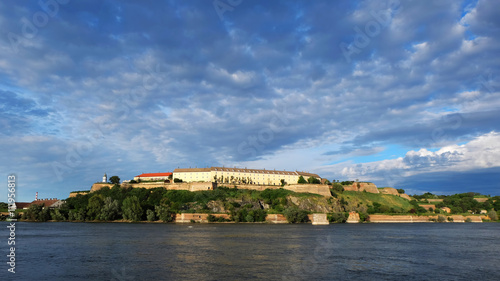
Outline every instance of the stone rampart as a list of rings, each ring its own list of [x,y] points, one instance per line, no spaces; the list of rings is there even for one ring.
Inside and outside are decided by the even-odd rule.
[[[383,194],[387,194],[392,195],[399,196],[399,195],[398,191],[394,188],[388,187],[383,188],[379,189],[379,192]]]
[[[295,184],[293,185],[287,185],[283,186],[277,185],[235,185],[239,189],[246,189],[257,190],[262,191],[266,189],[277,189],[281,188],[293,191],[299,193],[309,193],[318,194],[327,197],[331,197],[330,189],[328,185],[316,184]]]
[[[309,218],[313,225],[329,225],[329,222],[327,218],[327,214],[323,213],[315,213],[311,215],[309,215]]]
[[[367,182],[355,182],[351,185],[349,185],[343,186],[344,190],[351,191],[360,191],[360,192],[364,191],[372,193],[376,193],[376,194],[380,193],[378,189],[375,184]]]
[[[266,217],[266,222],[280,224],[284,223],[288,223],[288,222],[285,216],[281,214],[268,214]]]
[[[85,195],[89,193],[91,191],[84,191],[80,192],[70,192],[70,193],[68,198],[77,197],[75,196],[81,195]]]
[[[177,223],[189,223],[193,221],[196,222],[200,222],[207,223],[208,221],[208,217],[210,214],[202,213],[179,213],[181,214],[176,214],[175,221]],[[217,218],[222,217],[226,219],[230,219],[230,215],[228,214],[211,214],[212,215]]]
[[[183,190],[194,191],[213,190],[217,187],[217,183],[207,182],[172,183],[154,182],[148,182],[144,183],[125,183],[121,184],[122,189],[130,187],[135,188],[143,188],[150,189],[160,187],[162,187],[168,190]],[[331,196],[329,187],[328,185],[314,184],[299,184],[295,185],[286,185],[282,188],[301,193],[309,193],[318,194],[327,197]],[[239,189],[249,189],[262,191],[266,189],[278,189],[282,187],[279,185],[234,185]],[[103,188],[104,187],[112,188],[114,184],[106,183],[96,183],[92,185],[90,192],[94,192]]]
[[[408,223],[427,222],[431,222],[430,219],[438,220],[438,216],[435,215],[431,216],[422,216],[400,215],[369,215],[369,221],[375,223]],[[445,222],[449,222],[449,218],[453,219],[453,222],[460,223],[465,222],[467,218],[471,218],[471,222],[482,222],[482,219],[486,217],[482,216],[467,216],[465,217],[461,215],[453,215],[449,216],[445,216],[446,220]]]
[[[349,213],[349,216],[346,222],[347,223],[359,223],[360,219],[359,213],[353,211]]]
[[[404,193],[403,194],[399,194],[399,196],[410,201],[413,199],[408,195]]]

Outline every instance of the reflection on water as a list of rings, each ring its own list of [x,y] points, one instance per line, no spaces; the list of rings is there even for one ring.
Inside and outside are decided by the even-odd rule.
[[[193,224],[187,225],[159,224],[81,223],[18,223],[16,229],[16,280],[252,280],[256,279],[271,280],[479,280],[500,280],[499,261],[500,224],[377,224],[314,226],[308,224],[294,225],[240,224]],[[5,265],[0,280],[12,280]],[[0,226],[6,230],[4,222]]]

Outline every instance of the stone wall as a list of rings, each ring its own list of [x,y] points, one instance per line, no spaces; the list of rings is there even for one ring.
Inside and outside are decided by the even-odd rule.
[[[399,215],[393,215],[395,216],[387,215],[369,215],[369,221],[375,223],[408,223],[427,222],[431,222],[430,219],[435,219],[436,221],[438,217],[437,215],[429,216],[421,216]],[[445,216],[448,223],[448,217],[450,217],[454,220],[452,221],[458,223],[463,223],[468,217],[473,222],[478,223],[483,221],[481,220],[487,217],[483,216],[467,216],[465,217],[461,215],[453,215],[449,216]]]
[[[344,186],[344,190],[351,191],[360,191],[360,192],[364,191],[372,193],[376,193],[376,194],[380,193],[378,189],[375,184],[366,182],[355,182],[351,185]]]
[[[288,222],[285,216],[281,214],[268,214],[266,217],[266,222],[273,223],[281,224],[282,223],[288,223]]]
[[[408,195],[404,193],[402,194],[399,195],[399,196],[410,201],[413,199]]]
[[[86,191],[84,192],[70,192],[69,197],[69,198],[76,197],[78,195],[85,195],[89,193],[91,191]]]
[[[313,225],[329,225],[329,222],[327,218],[327,214],[323,213],[317,213],[310,215],[310,221],[311,221]]]
[[[349,216],[346,222],[347,223],[359,223],[360,219],[360,217],[358,213],[353,211],[349,213]]]
[[[134,188],[143,188],[150,189],[158,187],[162,187],[168,190],[186,190],[193,191],[212,190],[216,188],[217,184],[210,182],[200,182],[178,183],[149,182],[147,183],[123,183],[120,187],[125,188],[131,187]],[[295,185],[286,185],[282,188],[296,192],[319,194],[326,197],[331,197],[329,186],[328,185],[314,184],[299,184]],[[239,189],[249,189],[262,191],[266,189],[278,189],[282,187],[279,185],[231,185],[235,186]],[[104,183],[96,183],[92,185],[90,192],[96,191],[106,187],[112,188],[114,184]]]
[[[379,192],[383,194],[387,194],[401,197],[408,200],[411,200],[410,196],[406,194],[400,194],[397,190],[397,189],[389,187],[387,187],[379,189]]]
[[[331,197],[330,190],[330,186],[326,185],[318,184],[296,184],[292,185],[287,185],[283,186],[277,185],[235,185],[239,189],[246,189],[257,190],[262,191],[266,189],[277,189],[281,188],[289,190],[300,193],[309,193],[318,194],[327,197]]]
[[[399,195],[398,191],[394,188],[388,187],[383,188],[379,189],[379,192],[383,194],[388,194],[392,195],[399,196]]]
[[[137,188],[154,189],[152,188],[162,187],[168,190],[183,190],[196,191],[209,190],[213,190],[216,184],[211,182],[201,182],[179,183],[174,183],[152,182],[148,182],[144,183],[135,183],[131,184],[129,183],[125,183],[121,184],[121,188],[129,188],[127,187]],[[93,192],[102,189],[103,187],[107,187],[112,188],[114,184],[104,183],[94,183],[90,191]]]
[[[179,213],[181,214],[176,214],[175,222],[178,223],[189,223],[193,221],[196,222],[200,222],[207,223],[209,219],[207,219],[210,214],[202,213]],[[230,215],[226,214],[211,214],[217,218],[222,217],[226,219],[230,219]]]

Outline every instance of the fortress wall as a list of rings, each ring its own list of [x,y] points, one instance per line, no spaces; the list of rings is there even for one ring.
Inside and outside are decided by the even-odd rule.
[[[437,221],[438,216],[434,215],[435,216],[415,216],[403,215],[399,216],[395,215],[396,216],[386,215],[369,215],[369,221],[375,223],[405,223],[426,222],[430,222],[429,219],[436,219]],[[461,215],[453,215],[449,216],[445,216],[447,223],[449,217],[453,218],[453,222],[462,223],[468,218],[470,218],[472,222],[482,222],[482,220],[486,216],[467,216],[465,217]]]
[[[327,214],[325,213],[316,213],[314,214],[311,215],[313,216],[309,219],[311,220],[313,225],[329,225],[329,222],[327,218]]]
[[[76,197],[78,195],[85,195],[89,193],[90,191],[88,192],[70,192],[68,199],[69,198]]]
[[[279,185],[235,185],[239,189],[248,189],[262,191],[266,189],[277,189],[281,188],[289,190],[300,193],[309,193],[318,194],[327,197],[331,196],[329,187],[328,185],[314,184],[296,184],[292,185],[286,185],[282,187]]]
[[[430,222],[429,219],[432,218],[436,218],[437,220],[437,216],[415,216],[403,215],[399,216],[383,215],[370,215],[368,220],[371,222],[376,223],[404,223],[425,222]]]
[[[412,200],[410,196],[404,193],[402,194],[399,195],[399,196],[410,201]]]
[[[285,216],[281,214],[268,214],[266,217],[266,222],[273,223],[288,223],[288,222]]]
[[[482,223],[482,218],[478,216],[466,216],[465,219],[470,218],[471,220],[471,222],[478,223]]]
[[[90,191],[90,192],[94,192],[99,190],[103,188],[103,187],[107,187],[112,188],[113,186],[113,184],[105,183],[94,183],[91,188]]]
[[[168,190],[185,190],[192,191],[213,190],[216,188],[217,184],[210,182],[200,182],[178,183],[164,183],[160,182],[154,183],[149,182],[147,183],[136,183],[132,184],[128,183],[123,183],[120,187],[125,188],[129,187],[136,188],[142,188],[151,189],[159,187],[162,187]],[[318,194],[327,197],[331,197],[329,186],[320,184],[298,184],[294,185],[286,185],[282,188],[301,193],[309,193]],[[262,191],[266,189],[277,189],[282,187],[279,185],[234,185],[239,189],[249,189]],[[94,192],[101,189],[106,186],[112,188],[114,184],[104,183],[96,183],[92,185],[90,192]]]
[[[360,191],[360,192],[364,191],[372,193],[376,193],[376,194],[380,193],[378,189],[375,184],[371,183],[361,182],[354,182],[352,185],[344,186],[344,190],[351,191]],[[359,188],[358,186],[359,184]]]
[[[207,223],[208,221],[208,216],[211,214],[202,213],[179,213],[181,214],[176,214],[175,222],[178,223],[190,223],[192,219],[196,222],[202,222]],[[212,214],[213,216],[218,217],[216,218],[222,217],[226,219],[230,219],[230,215],[228,214]]]
[[[379,192],[383,194],[387,194],[392,195],[399,196],[399,195],[398,191],[394,188],[388,187],[384,187],[386,188],[379,189]]]
[[[321,195],[326,197],[330,197],[331,196],[330,189],[328,185],[314,184],[298,184],[296,185],[287,185],[283,188],[296,192],[303,193],[312,193]]]
[[[358,213],[354,211],[353,211],[349,213],[349,216],[346,222],[347,223],[359,223],[360,219],[359,213]]]

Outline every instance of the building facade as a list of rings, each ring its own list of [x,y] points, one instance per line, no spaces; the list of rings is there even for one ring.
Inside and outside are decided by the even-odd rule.
[[[296,171],[284,171],[260,169],[235,168],[217,167],[211,167],[209,168],[178,168],[173,171],[173,177],[180,179],[184,182],[215,182],[223,184],[246,184],[269,185],[281,185],[282,181],[286,184],[297,184],[299,177],[302,176],[307,180],[310,176],[321,180],[321,177],[316,174]]]

